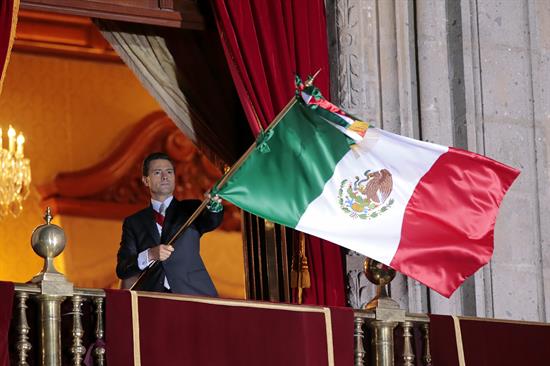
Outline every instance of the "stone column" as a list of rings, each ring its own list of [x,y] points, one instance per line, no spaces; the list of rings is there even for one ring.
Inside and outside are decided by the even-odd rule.
[[[548,122],[549,81],[548,76],[548,34],[550,17],[549,4],[544,1],[529,0],[493,1],[462,1],[464,8],[469,7],[469,14],[478,34],[472,32],[470,44],[475,48],[471,71],[479,81],[466,91],[474,95],[473,100],[480,101],[481,110],[475,121],[479,134],[476,143],[480,152],[522,170],[521,174],[502,204],[495,231],[495,252],[490,266],[483,273],[485,283],[476,283],[476,287],[484,285],[483,292],[487,294],[478,308],[478,315],[494,317],[545,321],[546,317],[548,280],[544,280],[544,273],[548,271],[548,230],[543,220],[548,221],[548,159],[547,150]]]
[[[550,3],[545,0],[527,3],[528,11],[531,57],[530,56],[533,85],[533,107],[534,143],[536,163],[536,180],[539,218],[538,223],[540,234],[539,248],[542,261],[542,267],[539,273],[542,278],[542,286],[539,290],[538,296],[543,303],[539,307],[539,320],[549,322],[550,318],[550,194],[550,149],[548,145],[550,141],[550,17]]]

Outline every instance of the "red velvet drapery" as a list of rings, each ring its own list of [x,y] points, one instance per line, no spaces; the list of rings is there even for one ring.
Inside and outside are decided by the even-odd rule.
[[[302,0],[298,1],[284,0],[212,0],[217,23],[225,53],[234,82],[252,130],[256,136],[260,130],[260,124],[264,129],[285,106],[294,94],[294,77],[296,73],[303,77],[314,73],[319,69],[323,70],[314,81],[325,97],[329,97],[329,70],[325,12],[323,0]],[[310,236],[307,241],[307,250],[310,261],[312,285],[311,289],[304,290],[303,301],[308,304],[344,306],[345,302],[343,273],[340,248],[333,244]]]
[[[14,284],[10,282],[0,282],[0,366],[7,366],[10,364],[9,351],[9,346],[8,337],[12,315],[12,310],[14,295]]]
[[[0,91],[1,93],[4,78],[14,37],[15,37],[15,32],[18,8],[19,6],[19,0],[2,0],[0,3]]]
[[[433,365],[458,366],[462,363],[459,360],[459,349],[464,357],[464,365],[489,366],[538,365],[547,365],[550,358],[550,349],[542,345],[547,344],[550,340],[550,325],[542,323],[510,321],[495,319],[473,318],[458,318],[460,333],[456,331],[454,318],[446,315],[429,314],[430,322],[429,341]]]
[[[275,305],[265,302],[230,301],[189,296],[143,293],[134,293],[133,298],[128,291],[106,290],[106,350],[107,364],[119,366],[134,365],[135,356],[140,355],[141,365],[251,365],[319,366],[326,365],[347,366],[353,364],[353,311],[349,308],[305,308]]]

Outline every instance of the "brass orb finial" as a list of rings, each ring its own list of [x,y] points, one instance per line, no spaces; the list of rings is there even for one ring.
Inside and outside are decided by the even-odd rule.
[[[386,287],[393,279],[396,275],[396,271],[388,266],[375,260],[367,257],[364,263],[364,271],[368,280],[377,286],[376,295],[372,300],[365,304],[363,308],[369,310],[380,308],[399,309],[397,302],[389,297],[387,292]]]
[[[384,286],[390,283],[396,275],[396,271],[390,267],[373,259],[369,258],[364,262],[364,268],[365,274],[368,280],[374,284],[380,286]]]
[[[64,231],[58,226],[51,223],[52,219],[51,209],[48,207],[45,212],[44,219],[46,223],[39,226],[33,231],[31,238],[31,244],[34,251],[43,258],[53,258],[59,255],[65,247],[66,240]]]
[[[51,208],[48,206],[43,217],[46,223],[36,227],[31,236],[31,245],[33,249],[40,257],[44,258],[44,264],[42,270],[30,280],[31,282],[39,284],[41,289],[42,294],[65,296],[72,296],[73,292],[73,284],[68,281],[63,274],[57,271],[54,264],[54,258],[63,252],[66,242],[64,230],[60,227],[51,223],[53,217]]]

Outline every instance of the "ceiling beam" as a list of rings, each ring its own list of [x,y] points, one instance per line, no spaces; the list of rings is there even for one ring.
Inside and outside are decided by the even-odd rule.
[[[14,52],[49,55],[60,57],[77,58],[111,62],[124,63],[101,34],[90,18],[49,12],[40,12],[21,9],[18,14],[17,31],[13,48]]]
[[[189,0],[71,0],[21,0],[20,6],[22,9],[44,11],[104,19],[130,22],[135,23],[156,25],[175,28],[197,29],[199,30],[204,29],[204,19],[200,12],[196,1]]]

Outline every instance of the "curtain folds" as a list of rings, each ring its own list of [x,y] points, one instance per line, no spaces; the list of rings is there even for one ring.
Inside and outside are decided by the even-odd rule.
[[[0,3],[0,92],[1,94],[4,79],[9,61],[11,50],[15,36],[16,31],[17,17],[19,5],[19,0],[2,0]]]
[[[229,68],[251,129],[256,136],[261,128],[265,128],[285,106],[294,94],[294,77],[296,73],[302,77],[313,74],[319,69],[323,70],[315,80],[315,84],[328,99],[329,95],[329,70],[325,12],[323,0],[275,1],[240,0],[212,0],[215,16]],[[304,290],[304,303],[309,304],[345,306],[344,278],[340,247],[320,239],[307,236],[307,250],[310,261],[312,288]]]
[[[315,82],[325,96],[329,97],[329,73],[325,15],[323,1],[317,0],[290,1],[286,0],[272,1],[242,0],[213,0],[214,9],[220,35],[231,73],[252,130],[255,135],[259,132],[258,121],[264,128],[287,103],[294,93],[294,73],[302,76],[315,73],[318,69],[322,70]]]
[[[155,98],[169,116],[190,139],[196,141],[197,137],[191,122],[195,118],[199,118],[178,86],[178,73],[177,66],[162,36],[154,34],[138,34],[122,28],[118,22],[98,20],[95,22],[100,25],[102,33],[124,62],[134,73],[145,87]]]
[[[345,287],[345,283],[341,248],[330,242],[310,235],[306,235],[306,240],[308,243],[307,252],[311,282],[311,288],[303,290],[303,304],[315,304],[333,306],[346,306]]]
[[[95,21],[104,36],[121,58],[179,128],[218,166],[236,161],[251,142],[252,137],[246,130],[245,134],[239,127],[246,127],[242,110],[232,83],[230,75],[223,59],[223,52],[216,34],[207,30],[201,32],[131,24],[120,22],[95,19]]]

